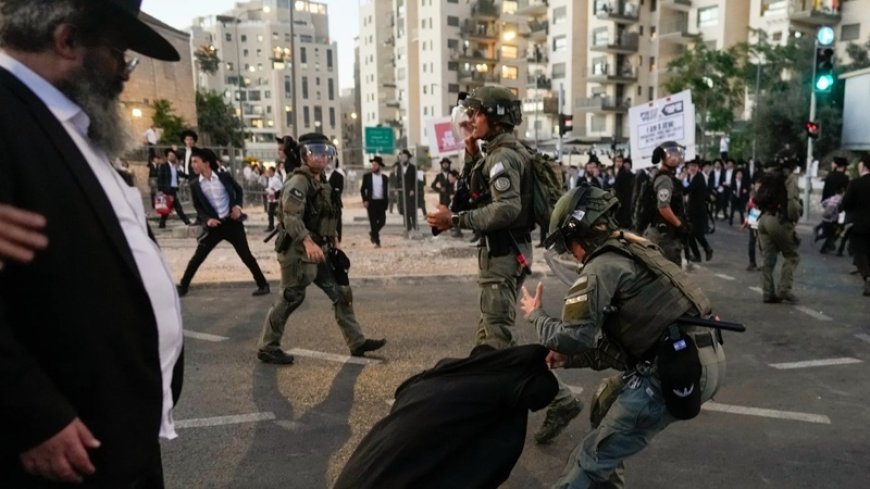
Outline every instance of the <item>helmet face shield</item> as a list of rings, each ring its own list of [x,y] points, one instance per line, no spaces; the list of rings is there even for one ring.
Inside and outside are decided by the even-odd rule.
[[[660,147],[665,151],[665,162],[674,167],[682,165],[685,161],[685,148],[677,143],[669,142],[664,144]]]
[[[464,101],[460,101],[460,104],[454,107],[451,112],[451,125],[453,132],[457,139],[462,140],[466,139],[471,133],[471,118],[473,114],[468,112],[471,110],[463,106]]]
[[[333,164],[336,158],[337,154],[335,146],[326,143],[319,142],[315,143],[303,144],[299,146],[300,155],[305,162],[322,161],[326,164]]]

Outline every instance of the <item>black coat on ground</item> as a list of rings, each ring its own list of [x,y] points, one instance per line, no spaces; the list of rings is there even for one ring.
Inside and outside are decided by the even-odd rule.
[[[396,399],[390,414],[375,425],[353,453],[336,482],[334,489],[392,489],[495,488],[506,480],[522,452],[525,439],[528,411],[542,409],[555,397],[558,387],[555,377],[548,370],[544,360],[549,350],[539,345],[526,345],[499,351],[476,351],[467,359],[442,360],[436,367],[408,379],[396,391]]]

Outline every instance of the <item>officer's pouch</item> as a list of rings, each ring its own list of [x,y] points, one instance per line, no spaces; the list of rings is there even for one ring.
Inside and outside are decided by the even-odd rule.
[[[497,231],[492,233],[487,233],[484,235],[487,248],[490,256],[495,257],[505,256],[515,252],[510,241],[510,238],[506,231]]]
[[[661,384],[662,395],[669,413],[677,419],[686,420],[696,417],[700,411],[701,403],[701,395],[700,380],[702,369],[696,344],[690,335],[686,334],[676,325],[671,325],[662,336],[658,343],[657,350],[657,369]]]
[[[287,232],[283,230],[279,230],[275,240],[274,250],[279,253],[282,253],[288,250],[292,241],[289,236]]]

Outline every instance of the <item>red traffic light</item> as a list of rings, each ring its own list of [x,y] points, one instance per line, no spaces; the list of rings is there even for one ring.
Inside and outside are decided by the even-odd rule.
[[[807,134],[809,138],[817,139],[820,135],[821,128],[819,122],[809,121],[804,124]]]

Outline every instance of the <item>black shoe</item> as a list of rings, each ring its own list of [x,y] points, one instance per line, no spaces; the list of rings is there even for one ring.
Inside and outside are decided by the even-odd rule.
[[[176,288],[177,288],[177,292],[179,297],[184,297],[188,292],[188,287],[183,285],[177,285]]]
[[[754,264],[750,264],[746,269],[746,271],[756,271],[760,269]]]
[[[781,294],[778,295],[778,300],[782,302],[785,302],[795,304],[799,302],[799,300],[793,293],[789,292]]]
[[[281,350],[261,350],[257,352],[257,357],[261,362],[270,364],[287,365],[293,364],[295,359],[292,355],[288,354]]]
[[[782,302],[780,298],[775,296],[767,296],[763,298],[763,303],[771,303],[773,304]]]
[[[710,261],[712,259],[713,255],[713,250],[714,249],[710,248],[706,250],[705,249],[706,257],[705,255],[706,261]]]
[[[355,357],[362,357],[367,352],[375,351],[383,347],[386,343],[386,339],[377,339],[379,340],[366,339],[363,344],[355,348],[351,351],[351,355]]]
[[[270,288],[268,284],[267,285],[261,286],[256,290],[252,293],[252,296],[262,296],[270,294]]]

